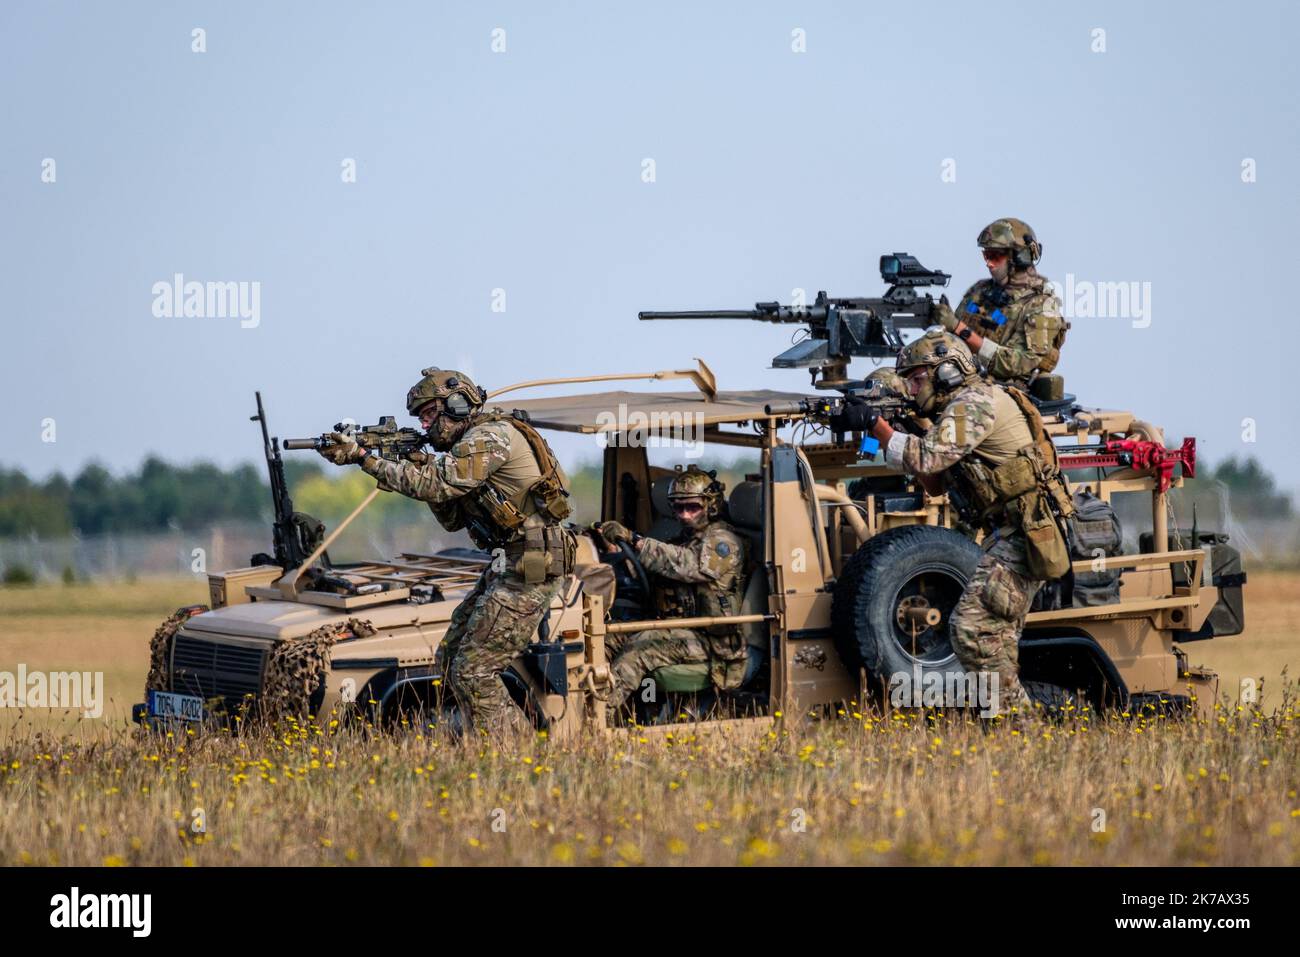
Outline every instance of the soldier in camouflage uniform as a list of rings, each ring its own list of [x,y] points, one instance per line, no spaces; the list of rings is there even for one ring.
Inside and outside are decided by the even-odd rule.
[[[1047,280],[1035,270],[1043,249],[1030,226],[1016,218],[1002,218],[987,226],[977,238],[991,277],[977,282],[966,292],[955,313],[944,303],[938,307],[938,321],[946,329],[964,340],[985,372],[993,379],[1027,389],[1038,376],[1053,372],[1057,364],[1069,325],[1063,318],[1060,300],[1047,288]]]
[[[509,697],[499,674],[526,648],[574,562],[575,543],[571,534],[559,524],[570,513],[568,480],[545,441],[524,419],[483,409],[487,394],[462,373],[429,367],[407,396],[407,411],[419,419],[435,452],[445,453],[421,462],[388,462],[366,452],[348,433],[332,433],[333,443],[320,453],[335,464],[357,463],[384,488],[427,503],[437,520],[449,531],[466,529],[477,547],[494,552],[494,559],[455,611],[440,648],[446,681],[461,710],[463,722],[482,730],[508,723],[519,726],[522,716]]]
[[[1018,677],[1018,642],[1032,599],[1043,581],[1067,574],[1070,566],[1061,524],[1073,508],[1052,444],[1033,405],[1022,391],[981,379],[970,351],[959,338],[935,326],[901,351],[896,365],[921,413],[938,418],[922,437],[896,431],[867,404],[850,400],[843,423],[847,428],[870,432],[883,444],[887,463],[918,477],[932,495],[946,489],[968,523],[985,531],[985,551],[951,616],[948,624],[953,647],[965,670],[998,673],[1001,711],[1026,707],[1029,701]]]
[[[895,368],[888,366],[883,366],[870,372],[864,381],[867,388],[894,394],[900,397],[904,397],[908,395],[906,384]]]
[[[653,576],[659,614],[665,617],[731,616],[739,614],[745,586],[748,547],[746,539],[723,518],[723,487],[715,474],[691,465],[672,481],[668,498],[683,531],[672,543],[636,535],[616,521],[602,522],[598,531],[607,542],[630,541],[646,571]],[[747,648],[740,625],[720,625],[702,629],[668,628],[647,630],[630,635],[612,661],[611,707],[618,709],[639,686],[642,678],[659,668],[675,664],[708,663],[711,682],[720,690],[736,688],[743,682],[747,661]]]

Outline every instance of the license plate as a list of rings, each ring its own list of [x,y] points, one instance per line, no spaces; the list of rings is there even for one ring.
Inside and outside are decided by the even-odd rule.
[[[202,721],[204,716],[204,702],[200,697],[151,690],[148,701],[148,712],[151,717],[189,721]]]

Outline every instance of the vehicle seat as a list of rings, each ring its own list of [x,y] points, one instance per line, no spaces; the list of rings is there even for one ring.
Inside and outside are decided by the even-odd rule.
[[[1043,417],[1048,417],[1067,414],[1075,405],[1077,396],[1065,392],[1063,376],[1054,374],[1038,375],[1028,388],[1028,395]]]
[[[736,486],[728,500],[729,522],[749,540],[751,572],[748,576],[739,615],[764,614],[768,612],[768,582],[763,558],[764,552],[762,482],[746,481]],[[710,687],[708,663],[690,663],[667,666],[656,670],[652,676],[659,688],[666,692],[687,693],[704,691]],[[748,652],[748,661],[742,685],[747,685],[758,673],[769,655],[768,625],[761,622],[743,626]]]
[[[1070,412],[1076,407],[1077,399],[1075,395],[1066,393],[1061,399],[1051,400],[1045,400],[1030,396],[1032,402],[1044,418],[1050,418],[1054,416],[1062,416]]]

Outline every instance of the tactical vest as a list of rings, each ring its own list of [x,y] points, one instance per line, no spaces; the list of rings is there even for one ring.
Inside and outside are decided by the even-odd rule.
[[[738,615],[742,604],[748,560],[747,555],[728,590],[712,582],[679,582],[656,575],[656,605],[659,615],[666,618],[687,617],[728,617]],[[711,635],[741,635],[742,627],[737,625],[715,625],[701,630]],[[671,544],[682,545],[689,544],[694,536],[690,532],[674,540]],[[731,529],[729,524],[714,522],[715,526],[721,524],[724,528]]]
[[[972,299],[977,308],[975,314],[960,316],[982,335],[1001,345],[1010,342],[1018,336],[1028,339],[1024,329],[1030,315],[1041,311],[1042,302],[1051,297],[1044,280],[1039,284],[1023,287],[1031,291],[1016,299],[1004,288],[990,282]],[[1059,362],[1060,355],[1070,324],[1062,318],[1059,328],[1053,336],[1050,347],[1037,367],[1039,374],[1051,373]]]
[[[452,504],[460,511],[464,526],[477,547],[488,550],[501,548],[529,583],[572,570],[575,547],[571,536],[559,526],[570,514],[569,493],[562,480],[558,461],[544,439],[519,411],[508,417],[498,409],[474,416],[470,421],[470,428],[481,424],[505,420],[524,437],[538,466],[540,477],[525,490],[522,503],[508,500],[490,478]],[[531,511],[520,506],[532,504]]]
[[[1040,415],[1027,395],[1019,389],[995,385],[1011,397],[1025,418],[1031,437],[1029,444],[999,466],[991,466],[980,458],[977,449],[950,467],[947,474],[956,494],[953,499],[961,511],[963,520],[990,532],[1016,530],[1022,531],[1026,539],[1028,566],[1036,578],[1049,579],[1063,576],[1071,568],[1064,524],[1074,510],[1073,501],[1059,467],[1056,449],[1044,428]]]

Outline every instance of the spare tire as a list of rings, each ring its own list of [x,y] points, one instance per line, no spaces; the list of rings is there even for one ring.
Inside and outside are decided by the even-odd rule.
[[[832,627],[837,649],[852,675],[863,667],[878,687],[888,687],[892,675],[903,673],[911,676],[918,666],[922,674],[964,672],[952,648],[948,630],[950,615],[982,555],[981,548],[963,534],[937,526],[914,525],[893,529],[870,538],[846,563],[833,592]]]

